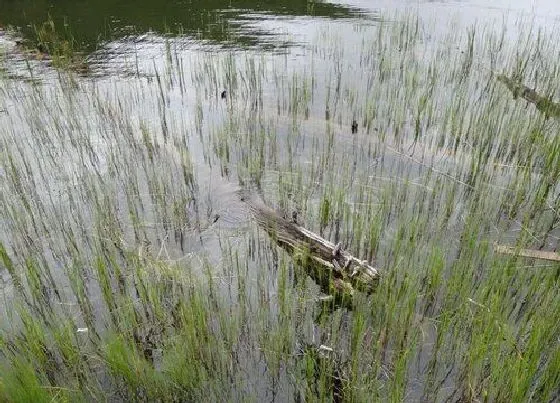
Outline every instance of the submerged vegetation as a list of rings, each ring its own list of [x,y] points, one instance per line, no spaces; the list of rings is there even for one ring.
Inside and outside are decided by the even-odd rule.
[[[353,51],[339,35],[324,29],[302,56],[250,53],[181,53],[181,44],[164,37],[160,43],[166,54],[162,61],[125,60],[118,69],[135,71],[133,78],[109,77],[98,80],[78,80],[62,71],[52,83],[0,80],[0,152],[0,296],[0,401],[94,400],[317,401],[552,401],[560,399],[560,263],[492,252],[495,240],[518,249],[558,249],[560,217],[560,123],[512,99],[509,91],[495,79],[495,70],[514,75],[557,94],[558,44],[524,27],[517,41],[507,41],[504,32],[477,25],[463,32],[450,26],[441,41],[429,41],[430,23],[413,16],[400,14],[360,30]],[[282,250],[257,224],[237,195],[240,187],[258,193],[278,209],[297,211],[302,224],[378,267],[382,278],[371,295],[356,294],[350,309],[323,309],[319,287],[308,279],[295,257]]]

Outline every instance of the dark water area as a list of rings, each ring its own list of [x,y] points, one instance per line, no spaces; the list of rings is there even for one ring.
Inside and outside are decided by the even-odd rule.
[[[353,27],[375,26],[383,13],[385,20],[394,13],[416,13],[419,17],[433,21],[429,40],[436,43],[444,37],[450,25],[464,27],[489,23],[509,28],[505,34],[515,36],[517,24],[538,27],[551,27],[560,16],[560,7],[554,0],[504,0],[490,4],[476,0],[440,1],[419,0],[377,1],[352,0],[339,2],[323,1],[188,1],[166,0],[155,3],[150,1],[48,1],[10,0],[0,2],[0,50],[5,49],[8,60],[13,56],[14,42],[18,56],[22,51],[38,52],[34,58],[44,59],[68,46],[72,53],[83,55],[89,64],[99,67],[121,55],[135,53],[139,60],[157,56],[144,54],[149,44],[174,39],[183,42],[182,48],[189,51],[251,50],[267,53],[292,53],[291,57],[297,57],[297,49],[308,47],[321,29],[335,29],[350,45],[359,35]],[[15,69],[20,72],[26,68],[18,64]]]
[[[520,0],[504,0],[490,3],[473,0],[453,1],[388,1],[384,0],[372,1],[356,0],[340,2],[310,1],[220,1],[216,0],[208,1],[199,0],[189,1],[165,0],[156,2],[148,1],[53,1],[5,0],[0,3],[0,28],[15,27],[27,41],[36,41],[35,27],[40,27],[46,20],[52,20],[61,32],[72,36],[79,50],[90,52],[99,48],[103,43],[132,35],[138,35],[148,32],[170,36],[188,36],[199,40],[210,41],[230,47],[259,47],[263,49],[276,49],[289,45],[262,24],[254,25],[256,21],[271,21],[273,25],[279,20],[287,21],[307,18],[318,22],[322,19],[351,20],[375,18],[379,11],[402,9],[415,9],[424,15],[433,15],[445,22],[453,14],[459,14],[461,20],[470,22],[495,17],[499,18],[507,14],[520,14],[550,22],[560,17],[560,6],[553,0],[530,1]]]
[[[247,30],[244,26],[256,20],[287,19],[302,17],[310,17],[336,19],[358,18],[366,13],[366,9],[332,3],[292,1],[205,1],[201,0],[189,1],[163,0],[158,2],[148,1],[58,1],[54,2],[42,1],[4,1],[0,6],[0,26],[12,26],[20,28],[25,37],[33,40],[33,25],[39,26],[48,19],[52,19],[57,26],[66,27],[81,48],[88,51],[94,50],[101,42],[118,39],[125,36],[151,32],[163,35],[187,35],[195,38],[237,47],[281,45],[270,43],[270,32],[256,30]]]

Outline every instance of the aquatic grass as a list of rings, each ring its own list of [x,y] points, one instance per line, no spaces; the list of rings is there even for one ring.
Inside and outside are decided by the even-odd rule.
[[[35,372],[31,363],[23,361],[21,357],[15,357],[12,361],[10,367],[5,371],[5,375],[0,383],[0,396],[7,400],[17,400],[26,401],[47,402],[51,401],[55,396],[63,400],[64,394],[56,393],[51,393],[42,386],[45,381]]]
[[[425,34],[431,26],[416,15],[398,15],[364,31],[354,55],[334,31],[323,32],[303,57],[230,52],[182,54],[169,37],[162,41],[164,61],[136,64],[137,78],[126,83],[112,78],[94,84],[61,76],[53,88],[2,80],[0,89],[6,98],[21,101],[0,130],[1,225],[0,250],[2,270],[11,285],[9,315],[0,333],[1,398],[152,400],[292,400],[436,400],[542,401],[557,399],[558,345],[558,267],[521,258],[495,255],[491,244],[506,241],[518,247],[553,248],[558,238],[558,123],[519,103],[493,78],[496,71],[509,71],[540,83],[550,83],[558,62],[548,57],[534,65],[536,53],[555,54],[543,34],[520,29],[521,45],[511,45],[502,32],[476,25],[462,32],[450,27],[442,41],[428,41]],[[288,255],[259,229],[235,194],[239,187],[251,188],[290,219],[293,209],[303,225],[378,266],[384,275],[374,294],[356,296],[350,309],[337,309],[335,301],[319,302],[319,288],[308,279],[303,268],[309,251]],[[361,125],[357,134],[349,129],[354,118]]]

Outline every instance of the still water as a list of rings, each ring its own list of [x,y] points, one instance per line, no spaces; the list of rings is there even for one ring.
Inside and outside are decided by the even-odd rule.
[[[381,130],[394,131],[389,121],[374,127],[366,123],[368,111],[354,107],[364,95],[351,90],[332,106],[329,100],[334,90],[359,87],[362,74],[364,41],[374,39],[380,22],[391,23],[393,13],[404,11],[419,17],[425,24],[423,34],[424,52],[430,52],[452,32],[495,25],[514,46],[519,30],[554,27],[560,16],[560,4],[554,0],[501,0],[490,3],[479,0],[447,1],[375,1],[355,0],[339,2],[265,1],[80,1],[41,1],[5,0],[0,3],[0,74],[9,79],[0,100],[0,122],[5,138],[28,139],[22,153],[36,154],[33,143],[41,133],[63,131],[69,140],[75,130],[87,132],[95,155],[89,163],[70,155],[64,156],[65,170],[37,178],[35,190],[39,196],[57,194],[56,207],[69,203],[68,187],[96,164],[102,175],[110,170],[109,154],[112,146],[105,133],[115,131],[102,115],[119,112],[128,119],[132,132],[148,128],[165,142],[169,133],[179,141],[187,141],[199,185],[196,227],[209,227],[218,215],[217,227],[236,229],[248,219],[236,206],[237,163],[248,156],[241,151],[224,159],[219,150],[228,144],[221,130],[230,124],[231,116],[247,114],[247,107],[260,111],[233,130],[262,130],[274,132],[282,142],[297,132],[294,142],[289,144],[301,163],[312,171],[317,139],[322,139],[326,130],[341,140],[335,152],[337,156],[353,155],[356,165],[366,172],[374,166],[381,170],[383,180],[421,177],[426,167],[397,152],[373,161],[362,136]],[[35,49],[39,45],[38,32],[46,21],[52,21],[62,39],[71,41],[75,52],[83,57],[85,66],[74,79],[83,90],[77,98],[66,99],[49,54]],[[206,251],[214,259],[219,237],[216,233],[192,234],[189,252]],[[303,97],[305,119],[296,125],[292,119],[294,98],[298,103],[298,97]],[[39,96],[30,87],[9,97],[19,81],[36,83],[43,90]],[[181,237],[181,245],[170,242],[168,253],[177,259],[185,254],[185,240]],[[155,236],[160,249],[170,237],[165,228],[159,228]],[[348,136],[348,130],[354,120],[360,121],[360,136]],[[279,173],[270,170],[264,184],[276,181]],[[113,111],[99,110],[99,99],[113,106]],[[440,169],[447,170],[454,163],[439,159]],[[250,71],[247,77],[231,78],[236,71]],[[392,94],[380,94],[379,104],[386,105],[383,99]],[[286,159],[282,143],[277,155]],[[457,43],[457,52],[463,52],[464,43]],[[304,91],[309,80],[313,93]],[[296,208],[276,200],[285,209]],[[172,160],[181,158],[170,151]],[[8,231],[0,236],[10,239]],[[219,97],[224,90],[228,99]]]
[[[554,0],[375,1],[357,0],[337,2],[269,1],[74,1],[4,0],[0,2],[0,74],[5,78],[0,96],[0,137],[29,159],[30,181],[34,199],[45,209],[40,211],[62,226],[40,239],[54,267],[63,268],[67,250],[59,250],[69,227],[88,246],[96,223],[91,202],[100,183],[115,201],[115,215],[125,217],[132,204],[141,211],[142,223],[127,222],[124,243],[129,249],[175,262],[197,258],[219,271],[228,266],[222,255],[225,243],[248,259],[250,278],[258,278],[267,252],[256,252],[246,234],[256,229],[235,191],[249,180],[259,182],[258,191],[276,208],[306,212],[303,224],[322,232],[317,204],[331,190],[325,184],[351,178],[342,196],[349,199],[340,241],[359,252],[365,250],[364,240],[355,238],[360,222],[351,211],[369,201],[353,195],[374,194],[392,183],[406,183],[412,187],[410,198],[419,197],[438,181],[424,180],[431,166],[435,173],[462,171],[457,162],[438,150],[437,140],[417,148],[413,122],[396,125],[391,99],[407,99],[405,85],[378,86],[365,95],[373,58],[384,49],[369,54],[368,41],[375,41],[380,24],[391,24],[396,12],[417,16],[424,24],[419,47],[400,67],[401,71],[421,65],[424,57],[432,58],[451,34],[477,27],[495,26],[514,47],[519,30],[553,29],[560,18],[560,4]],[[67,83],[53,66],[50,55],[39,49],[38,30],[50,19],[64,38],[71,38],[75,53],[83,56],[83,66]],[[0,214],[0,241],[16,250],[27,243],[9,216]],[[389,225],[374,261],[382,267],[392,258],[388,245],[398,230]],[[467,36],[457,35],[457,45],[440,59],[445,67],[454,65],[466,50]],[[156,144],[147,158],[153,166],[143,166],[131,145],[147,139]],[[177,191],[172,185],[183,179],[185,165],[193,167],[193,182]],[[520,227],[515,221],[499,229],[501,240],[515,237]],[[439,103],[452,104],[455,96],[441,83]],[[13,290],[8,274],[0,272],[4,277],[3,298],[8,301]],[[463,218],[461,192],[451,219],[459,223]],[[441,234],[443,246],[458,230],[451,225],[448,234]],[[557,246],[558,235],[546,238],[546,249]],[[92,300],[101,300],[101,290],[91,285]],[[55,274],[55,280],[70,290],[63,273]],[[331,177],[323,176],[322,167],[337,167]],[[496,184],[508,181],[508,176],[496,171]],[[267,279],[270,293],[278,291],[274,278]],[[483,89],[472,87],[473,99],[482,97]],[[349,130],[355,121],[360,131],[355,135]],[[143,227],[144,240],[139,240],[137,225]],[[138,200],[130,202],[131,191],[138,191]],[[312,328],[305,336],[311,340],[316,336]],[[374,101],[378,115],[369,116]],[[333,239],[332,227],[323,234]],[[8,172],[0,172],[0,179],[8,178]],[[252,133],[246,139],[237,133]],[[482,72],[489,66],[475,66]],[[188,195],[180,191],[193,187]],[[76,308],[76,322],[82,317]],[[253,298],[261,291],[255,288]]]
[[[489,3],[479,0],[442,1],[412,0],[389,1],[385,0],[353,0],[341,2],[261,1],[180,1],[164,0],[156,3],[148,1],[59,1],[5,0],[0,5],[0,28],[15,27],[29,39],[34,40],[32,25],[39,25],[51,17],[58,26],[68,26],[79,46],[87,51],[98,49],[108,42],[133,35],[140,35],[149,32],[162,35],[183,35],[199,41],[210,41],[223,46],[245,48],[254,46],[264,49],[283,47],[299,40],[315,26],[336,21],[348,25],[357,20],[372,19],[380,12],[397,9],[417,10],[422,16],[434,16],[443,26],[449,18],[456,18],[459,23],[470,23],[491,18],[501,19],[505,16],[534,19],[543,24],[551,23],[560,16],[560,5],[553,0],[502,0]]]

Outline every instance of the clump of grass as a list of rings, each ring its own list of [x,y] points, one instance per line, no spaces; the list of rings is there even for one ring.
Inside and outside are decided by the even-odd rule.
[[[63,29],[56,25],[53,19],[49,17],[46,21],[38,25],[32,25],[36,39],[36,48],[40,55],[49,58],[55,68],[60,69],[74,69],[79,68],[83,69],[85,65],[85,61],[80,51],[79,46],[72,33],[69,24],[65,23]]]

